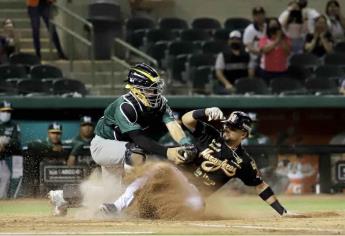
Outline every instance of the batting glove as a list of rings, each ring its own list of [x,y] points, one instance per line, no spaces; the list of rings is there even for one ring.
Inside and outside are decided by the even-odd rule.
[[[214,107],[210,108],[206,108],[205,110],[205,114],[208,118],[208,121],[215,120],[220,120],[224,119],[224,116],[222,111],[217,107]]]

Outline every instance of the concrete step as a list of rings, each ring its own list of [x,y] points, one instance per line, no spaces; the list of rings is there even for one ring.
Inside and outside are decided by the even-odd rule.
[[[20,38],[20,44],[22,49],[26,49],[25,48],[29,49],[34,47],[33,44],[33,39],[31,38]],[[41,48],[49,48],[49,39],[47,38],[41,38]]]
[[[26,17],[22,18],[12,18],[12,22],[13,21],[16,28],[18,29],[27,28],[31,28],[31,25],[29,17]],[[5,22],[3,21],[7,18],[1,17],[0,18],[0,22]],[[43,23],[42,20],[41,23]]]
[[[125,72],[121,72],[117,73],[114,74],[114,78],[111,73],[112,72],[96,72],[95,75],[94,82],[93,80],[90,73],[80,72],[76,72],[69,76],[72,78],[77,79],[81,81],[85,84],[94,84],[100,86],[112,88],[113,87],[124,87],[124,81],[127,75],[127,74],[126,70]]]
[[[113,66],[113,71],[115,72],[123,70],[123,68],[112,63],[112,61],[108,60],[96,60],[94,66],[95,72],[107,72],[111,73],[111,72]],[[91,64],[92,65],[90,60],[75,60],[73,65],[75,73],[76,72],[90,73],[92,68]],[[70,71],[70,62],[65,60],[63,61],[52,61],[54,62],[47,61],[45,62],[51,64],[58,67],[62,70],[68,72]]]
[[[49,48],[41,48],[41,54],[42,60],[50,60],[51,58]],[[35,53],[35,52],[34,48],[23,48],[19,51],[26,53],[36,54]],[[56,49],[53,49],[53,53],[52,58],[54,60],[58,59],[57,52],[56,54]]]
[[[27,28],[18,29],[19,32],[21,37],[24,38],[32,38],[32,31],[31,27]],[[49,36],[47,28],[45,26],[41,26],[40,31],[40,36],[41,40],[43,38],[48,38]]]
[[[12,19],[17,18],[27,18],[29,17],[26,8],[14,8],[16,9],[8,8],[0,8],[0,18],[8,18]]]
[[[0,9],[26,9],[26,4],[24,0],[0,0]]]

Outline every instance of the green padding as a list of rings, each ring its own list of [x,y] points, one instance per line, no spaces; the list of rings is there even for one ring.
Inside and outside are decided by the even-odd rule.
[[[223,108],[343,108],[345,105],[345,96],[311,96],[307,95],[305,96],[167,96],[170,106],[174,108],[201,108],[215,106]],[[90,108],[103,109],[117,97],[91,97],[79,98],[45,97],[4,97],[1,99],[5,99],[13,103],[13,106],[17,109],[59,109]]]

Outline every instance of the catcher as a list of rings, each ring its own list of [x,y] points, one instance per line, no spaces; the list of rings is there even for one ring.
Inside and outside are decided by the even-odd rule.
[[[180,147],[166,148],[154,140],[154,135],[158,136],[160,132],[164,132],[168,130],[172,138],[180,145],[186,145],[192,142],[185,134],[181,127],[175,119],[165,97],[162,94],[164,84],[157,71],[147,64],[142,63],[136,65],[129,70],[128,76],[126,82],[126,87],[129,91],[128,93],[119,97],[106,108],[104,112],[104,116],[99,119],[95,129],[95,137],[92,139],[90,148],[92,158],[102,169],[102,176],[105,188],[111,189],[115,186],[121,186],[122,178],[124,171],[124,162],[127,143],[134,143],[145,151],[145,153],[154,155],[172,160],[178,159]],[[65,213],[65,202],[62,190],[50,191],[48,195],[54,207],[54,215],[60,215]]]
[[[258,196],[272,207],[280,216],[290,215],[277,199],[269,185],[263,181],[254,161],[241,146],[241,141],[247,137],[251,130],[252,119],[246,113],[239,111],[232,112],[229,117],[225,120],[221,110],[217,107],[209,108],[191,111],[185,114],[182,118],[183,123],[192,133],[196,141],[196,147],[190,146],[185,148],[182,158],[178,156],[174,161],[180,170],[170,164],[166,163],[159,163],[149,169],[145,174],[138,178],[129,185],[124,193],[113,203],[105,203],[100,208],[101,212],[108,214],[117,214],[132,204],[136,196],[141,196],[140,192],[147,194],[150,181],[155,181],[168,173],[177,182],[179,187],[184,186],[184,199],[184,206],[186,206],[192,211],[201,211],[204,207],[204,203],[203,198],[218,190],[223,185],[233,178],[240,178],[246,185],[255,187]],[[151,191],[155,191],[160,188],[150,186]],[[148,205],[149,198],[144,201],[138,201]],[[186,177],[179,170],[187,171]],[[166,187],[162,191],[168,191]],[[170,204],[170,202],[166,202],[163,204]],[[154,202],[149,203],[154,205]]]

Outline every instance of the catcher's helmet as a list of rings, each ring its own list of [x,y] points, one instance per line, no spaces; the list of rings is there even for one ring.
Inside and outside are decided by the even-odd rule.
[[[223,123],[225,126],[232,127],[239,129],[248,133],[249,134],[251,130],[252,126],[252,120],[248,114],[244,112],[240,111],[233,111],[227,119],[223,121]]]
[[[135,97],[145,106],[151,108],[157,108],[161,103],[162,99],[163,81],[156,70],[150,66],[144,63],[140,63],[131,68],[129,71],[127,81],[126,88],[130,90]]]

